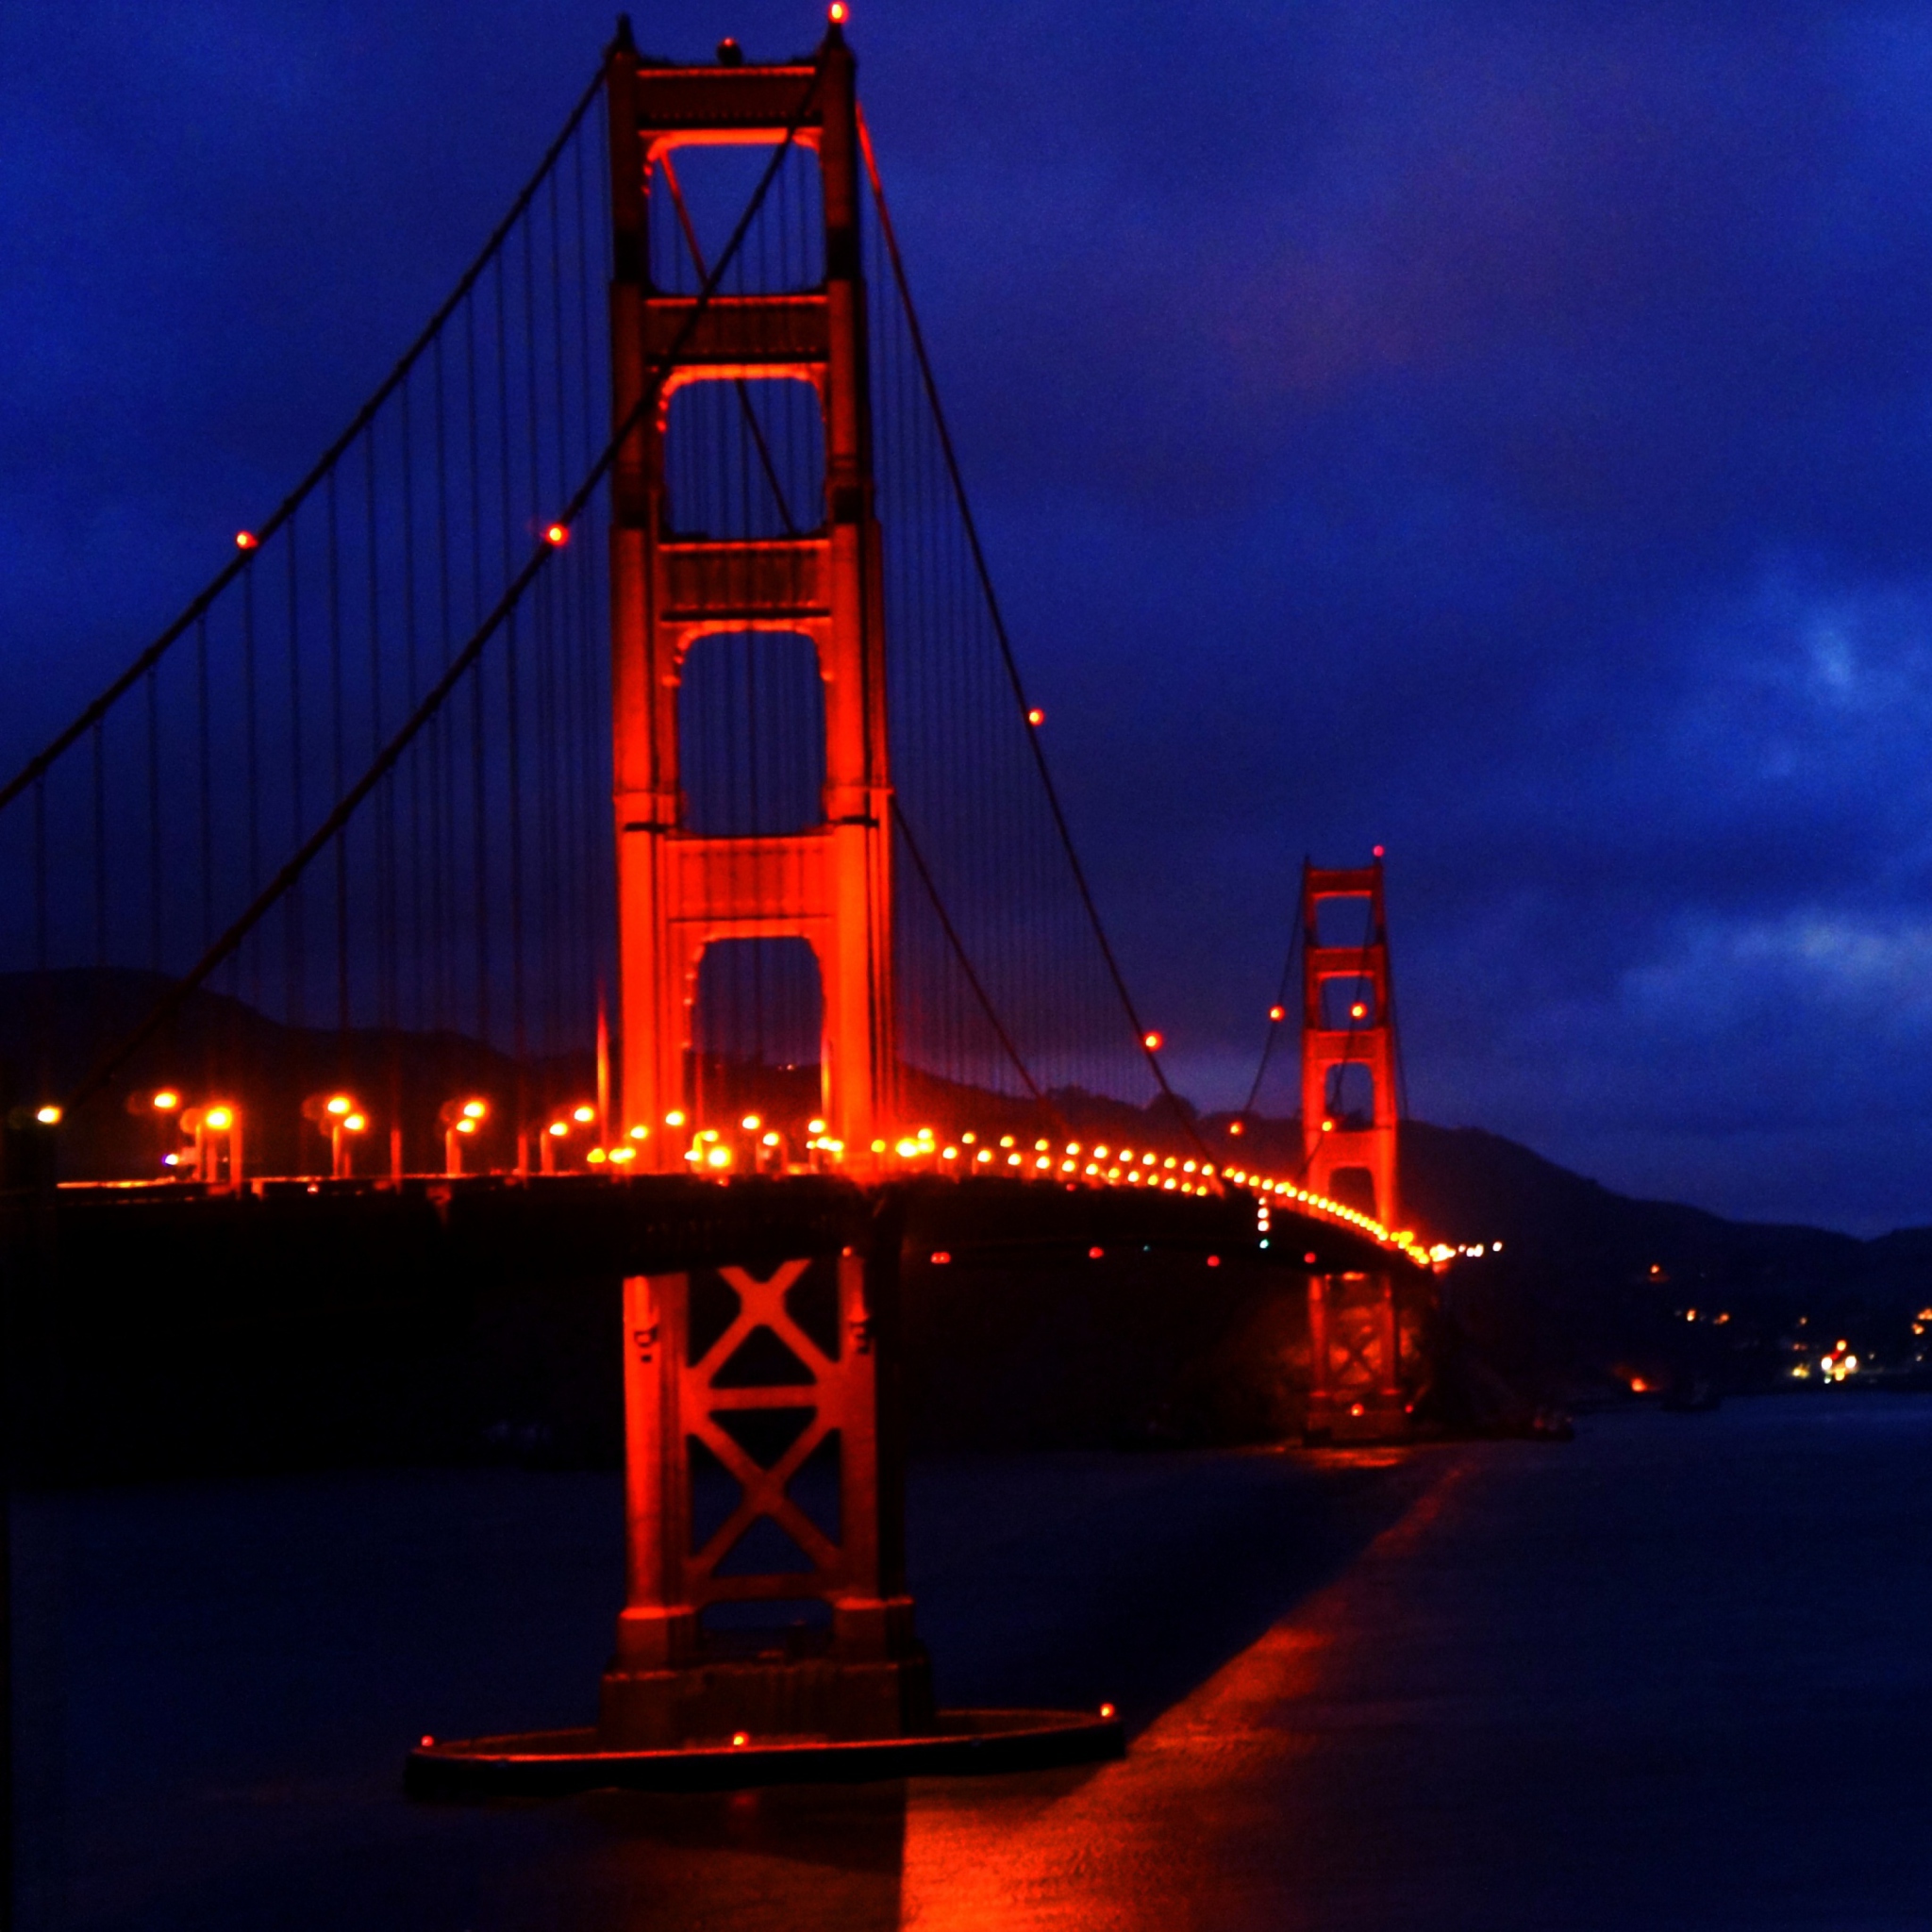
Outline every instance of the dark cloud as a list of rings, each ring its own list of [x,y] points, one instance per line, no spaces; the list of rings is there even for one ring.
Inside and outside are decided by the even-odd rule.
[[[1932,1129],[1932,7],[1568,4],[965,7],[873,3],[855,23],[869,108],[971,478],[1073,811],[1138,985],[1208,1100],[1238,1094],[1286,940],[1296,864],[1388,846],[1410,1085],[1422,1112],[1515,1133],[1606,1179],[1733,1210],[1867,1226],[1932,1218],[1924,1156]],[[608,20],[582,6],[275,9],[89,7],[9,22],[0,75],[0,333],[11,375],[0,457],[0,608],[26,724],[58,711],[209,569],[229,531],[287,486],[454,278],[588,74]],[[758,53],[809,44],[816,8],[706,2],[639,14],[645,42],[697,57],[728,30]]]

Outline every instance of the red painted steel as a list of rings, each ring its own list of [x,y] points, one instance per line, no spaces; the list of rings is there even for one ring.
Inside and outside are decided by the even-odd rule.
[[[625,443],[614,471],[611,588],[623,1126],[646,1128],[642,1160],[667,1172],[682,1162],[683,1140],[665,1131],[669,1112],[694,1119],[691,1047],[699,965],[708,945],[736,939],[803,938],[813,947],[823,985],[822,1112],[853,1174],[864,1174],[887,1123],[894,1057],[891,975],[891,866],[880,531],[875,522],[864,291],[859,263],[855,63],[835,25],[812,65],[659,68],[621,48],[612,54],[608,87],[615,249],[611,302],[614,409],[621,423],[643,392],[649,362],[674,341],[692,301],[650,286],[646,240],[652,162],[686,144],[774,144],[796,119],[796,143],[817,156],[824,194],[825,275],[815,291],[713,298],[661,387],[655,414]],[[792,632],[812,641],[824,683],[825,778],[820,824],[787,837],[696,837],[688,828],[679,775],[676,695],[687,653],[707,633]],[[785,541],[671,541],[663,448],[672,394],[686,383],[776,376],[809,383],[822,409],[826,471],[824,519],[817,530]]]
[[[1391,979],[1382,861],[1360,868],[1304,868],[1300,909],[1304,936],[1302,1108],[1306,1189],[1367,1211],[1389,1228],[1398,1225],[1398,1115],[1395,1088],[1396,1038]],[[1310,1374],[1307,1434],[1318,1439],[1372,1439],[1400,1432],[1406,1423],[1400,1381],[1399,1333],[1392,1275],[1378,1272],[1313,1274],[1308,1289]],[[1362,940],[1357,942],[1323,945],[1320,908],[1334,899],[1363,901]],[[1357,1069],[1372,1090],[1366,1116],[1344,1110],[1347,1097],[1330,1091],[1340,1069]]]
[[[764,1274],[742,1266],[628,1279],[624,1288],[627,1471],[627,1604],[618,1619],[616,1657],[604,1680],[600,1733],[608,1748],[660,1748],[705,1739],[747,1736],[898,1737],[930,1724],[929,1675],[903,1584],[895,1480],[881,1480],[879,1337],[862,1259],[850,1251],[785,1260]],[[816,1598],[830,1606],[830,1626],[753,1633],[707,1631],[703,1612],[715,1606]],[[814,1518],[791,1492],[794,1480],[823,1444],[837,1437],[837,1527]],[[762,1522],[777,1525],[803,1561],[795,1568],[736,1574],[720,1568]],[[696,1479],[735,1482],[739,1498],[700,1543],[695,1529]],[[778,1424],[768,1449],[795,1419],[796,1434],[767,1460],[730,1424],[759,1411]],[[723,1474],[697,1470],[699,1445],[723,1467]],[[694,1299],[709,1302],[710,1323],[693,1325]],[[822,1320],[804,1313],[806,1297],[816,1297]],[[716,1326],[720,1300],[736,1307]]]

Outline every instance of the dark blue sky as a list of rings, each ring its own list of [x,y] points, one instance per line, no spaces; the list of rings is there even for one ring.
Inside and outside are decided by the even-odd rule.
[[[1224,1105],[1244,1087],[1284,945],[1300,857],[1347,863],[1386,842],[1406,1058],[1418,1113],[1509,1133],[1617,1188],[1865,1231],[1932,1219],[1932,8],[1575,0],[1465,4],[897,6],[856,0],[862,88],[993,559],[1079,835],[1143,1005],[1167,1033],[1181,1085]],[[173,612],[332,435],[473,253],[588,76],[611,19],[588,5],[14,8],[0,29],[0,605],[11,759]],[[640,8],[641,43],[694,58],[730,31],[757,57],[808,47],[823,13],[799,0]]]

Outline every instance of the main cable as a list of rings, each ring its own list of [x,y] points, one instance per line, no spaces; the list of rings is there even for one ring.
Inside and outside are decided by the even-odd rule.
[[[96,1061],[63,1105],[71,1113],[94,1095],[253,930],[259,921],[302,878],[312,860],[346,824],[461,681],[559,547],[545,531],[520,570],[435,685],[287,863],[192,968],[157,1001],[139,1024]],[[641,393],[554,523],[566,532],[575,524],[613,464],[624,444],[641,425],[743,242],[817,94],[824,71],[824,46],[784,135],[723,252],[667,348],[654,359]],[[573,127],[589,103],[589,95],[573,117]],[[526,201],[537,185],[534,181],[520,201]]]
[[[255,541],[241,551],[131,664],[0,790],[1,812],[119,701],[245,570],[257,550],[282,528],[379,411],[475,284],[527,208],[601,91],[610,57],[608,51],[593,78],[531,177],[446,300],[342,432],[259,528],[252,532]]]
[[[891,265],[907,318],[908,333],[972,558],[1015,700],[1024,720],[1030,708],[967,494],[883,189],[868,125],[861,110],[857,117],[860,145]],[[1211,1158],[1210,1151],[1168,1081],[1150,1035],[1143,1026],[1081,864],[1038,733],[1028,723],[1027,741],[1068,865],[1108,972],[1157,1085],[1199,1152]]]

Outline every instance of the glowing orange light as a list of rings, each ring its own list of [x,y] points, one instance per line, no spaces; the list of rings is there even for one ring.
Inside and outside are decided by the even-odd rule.
[[[588,1151],[586,1158],[590,1163],[595,1165],[605,1163],[608,1158],[605,1149],[594,1147]]]
[[[435,1740],[433,1735],[425,1734],[420,1739],[420,1743],[423,1748],[429,1748],[434,1746]]]
[[[207,1108],[203,1116],[205,1127],[216,1132],[225,1132],[233,1126],[235,1116],[232,1108],[225,1105],[218,1105]]]
[[[1284,1007],[1279,1005],[1270,1007],[1269,1017],[1272,1023],[1280,1023],[1286,1018],[1286,1010]]]
[[[1631,1391],[1637,1393],[1648,1392],[1649,1385],[1646,1379],[1641,1376],[1632,1376],[1629,1383]]]
[[[1350,1009],[1351,1018],[1358,1020],[1365,1018],[1367,1009],[1365,1004],[1359,1002],[1353,1005]]]
[[[766,1132],[761,1136],[760,1144],[768,1148],[777,1147],[780,1143],[780,1136],[774,1132]]]
[[[1364,1406],[1360,1403],[1351,1404],[1349,1414],[1355,1418],[1360,1418],[1365,1412]]]
[[[458,1119],[455,1125],[455,1131],[460,1134],[474,1134],[477,1129],[477,1124],[475,1118],[466,1116]]]
[[[327,1099],[325,1106],[326,1113],[337,1118],[341,1118],[350,1114],[354,1109],[354,1102],[348,1095],[337,1094]]]
[[[235,543],[237,548],[243,551],[249,551],[258,546],[258,538],[251,531],[243,530],[236,533]]]
[[[1331,1119],[1324,1119],[1321,1124],[1321,1130],[1324,1133],[1332,1132],[1335,1127],[1335,1122]]]
[[[579,1124],[588,1124],[595,1119],[595,1109],[588,1105],[580,1105],[573,1109],[571,1117],[574,1122]]]
[[[1116,1707],[1110,1703],[1103,1703],[1099,1707],[1099,1715],[1104,1720],[1110,1720],[1116,1715]]]
[[[461,1111],[463,1117],[473,1123],[480,1121],[487,1116],[488,1110],[487,1103],[480,1099],[472,1099],[464,1103]]]
[[[808,1122],[808,1133],[814,1135],[822,1135],[826,1131],[827,1124],[824,1119],[815,1118]]]
[[[567,1136],[569,1129],[569,1123],[560,1121],[551,1123],[546,1130],[551,1137],[560,1138]]]
[[[1143,1034],[1142,1043],[1145,1050],[1150,1053],[1159,1052],[1165,1042],[1161,1033],[1157,1030]]]
[[[39,1124],[49,1125],[58,1124],[61,1118],[61,1108],[54,1105],[45,1105],[37,1109],[35,1117]]]
[[[844,24],[848,17],[849,9],[844,0],[832,0],[827,9],[827,18],[831,24],[837,25]]]
[[[1038,708],[1034,708],[1029,709],[1026,715],[1029,725],[1037,727],[1043,724],[1045,716],[1043,709]]]
[[[949,1251],[933,1251],[929,1257],[931,1265],[946,1265],[951,1263],[953,1257]]]
[[[172,1111],[179,1107],[181,1097],[178,1092],[171,1089],[165,1089],[153,1095],[152,1106],[158,1111]]]
[[[629,1138],[634,1141],[641,1141],[648,1137],[648,1127],[638,1125],[629,1129]]]
[[[608,1158],[611,1162],[620,1164],[630,1163],[636,1159],[636,1151],[635,1147],[624,1146],[610,1151]]]
[[[738,1732],[733,1734],[732,1742],[735,1747],[744,1747],[748,1742],[748,1735],[742,1732]]]
[[[1241,1136],[1245,1130],[1243,1122],[1239,1119],[1230,1122],[1228,1131],[1231,1136]]]
[[[673,1109],[664,1116],[665,1124],[672,1128],[680,1128],[686,1124],[687,1116],[681,1109]]]
[[[543,533],[545,541],[554,547],[562,547],[568,543],[570,533],[567,527],[561,524],[551,524]]]
[[[358,1133],[364,1130],[368,1124],[366,1117],[358,1112],[351,1112],[342,1118],[341,1124],[345,1130]]]

